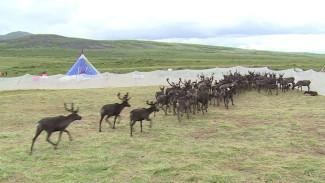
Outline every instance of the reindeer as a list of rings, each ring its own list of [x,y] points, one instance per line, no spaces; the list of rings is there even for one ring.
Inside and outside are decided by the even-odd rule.
[[[304,94],[310,94],[312,96],[317,96],[319,94],[315,91],[305,91]]]
[[[289,84],[285,84],[287,85],[282,85],[282,87],[281,91],[285,93],[286,92],[290,90],[288,89],[292,86]]]
[[[220,91],[219,87],[215,86],[212,87],[212,92],[210,94],[210,98],[211,98],[210,102],[210,106],[212,103],[212,99],[214,102],[214,106],[216,106],[216,100],[217,102],[217,106],[221,105],[220,104],[221,94],[221,89]]]
[[[159,86],[160,90],[159,92],[156,92],[155,96],[156,98],[161,95],[164,95],[164,87],[165,89],[164,85],[162,88],[160,87]]]
[[[55,147],[53,148],[56,149],[61,139],[62,133],[65,132],[69,135],[70,142],[72,138],[68,130],[65,129],[70,125],[70,124],[76,120],[80,120],[83,118],[77,114],[79,109],[75,110],[74,109],[73,102],[71,105],[71,109],[67,109],[66,104],[64,102],[64,106],[67,111],[71,112],[71,114],[67,116],[64,116],[50,117],[42,119],[37,123],[39,123],[37,127],[36,133],[32,141],[32,143],[30,151],[30,155],[32,154],[33,148],[35,141],[44,129],[47,133],[47,137],[46,140]],[[59,137],[57,143],[53,143],[50,139],[51,134],[56,131],[60,131]]]
[[[233,97],[234,89],[233,87],[229,87],[225,88],[222,90],[223,94],[224,103],[227,110],[229,107],[229,99],[231,100],[232,104],[233,105],[234,105],[233,101]]]
[[[187,119],[189,119],[189,114],[191,102],[191,93],[188,92],[186,96],[181,97],[177,99],[176,104],[177,112],[178,116],[178,120],[180,123],[181,119],[181,115],[182,117],[184,112],[185,111],[187,115]]]
[[[276,95],[278,95],[278,85],[276,84],[269,84],[265,86],[268,94],[272,94],[272,90],[276,90]]]
[[[128,93],[125,94],[123,98],[120,97],[120,93],[117,94],[119,95],[117,95],[120,100],[122,100],[122,103],[109,104],[105,105],[101,108],[101,118],[99,122],[99,132],[102,132],[101,127],[102,121],[105,116],[106,116],[106,119],[105,119],[109,124],[108,118],[112,116],[115,116],[114,121],[113,127],[111,128],[115,129],[115,125],[117,117],[119,117],[121,112],[124,108],[125,107],[130,107],[130,104],[127,102],[131,99],[128,97]]]
[[[290,83],[292,87],[292,89],[294,89],[295,81],[294,83],[295,79],[294,77],[283,78],[283,74],[279,74],[279,78],[277,79],[277,83],[281,84],[280,85],[281,90],[282,88],[282,87],[289,84]]]
[[[163,94],[158,96],[156,96],[156,99],[158,104],[158,108],[161,108],[165,113],[166,116],[167,114],[167,113],[168,108],[170,112],[170,95],[173,95],[170,93],[172,92],[168,93],[168,95]],[[164,106],[166,106],[166,109],[164,109]],[[155,116],[155,113],[154,114]]]
[[[170,84],[169,79],[168,77],[166,80],[171,87],[172,85],[172,88],[167,88],[165,92],[166,92],[166,94],[167,96],[169,92],[173,92],[173,91],[181,89],[180,88],[181,78],[179,78],[179,80],[178,84],[176,84],[173,82],[171,82]]]
[[[209,98],[210,100],[210,96],[208,91],[200,91],[202,92],[198,92],[197,97],[198,106],[198,110],[202,110],[203,115],[206,111],[207,113]],[[200,105],[201,102],[201,107]]]
[[[150,102],[150,104],[147,100],[147,104],[151,106],[149,108],[145,108],[135,109],[130,112],[130,136],[133,136],[132,131],[133,133],[133,128],[134,124],[138,121],[140,121],[141,133],[142,131],[142,121],[145,120],[150,121],[150,129],[152,126],[152,121],[149,117],[149,115],[153,112],[158,112],[159,110],[156,105],[157,103],[158,102],[152,103],[154,102]]]
[[[309,92],[310,90],[310,85],[311,81],[309,80],[299,80],[295,85],[294,83],[294,87],[298,87],[298,90],[300,88],[302,92],[302,86],[307,86]]]

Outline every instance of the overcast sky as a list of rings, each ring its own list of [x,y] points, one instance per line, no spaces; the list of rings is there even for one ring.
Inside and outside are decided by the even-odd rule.
[[[16,31],[24,31],[36,34],[56,34],[64,36],[102,40],[133,39],[205,44],[245,48],[249,49],[325,53],[325,1],[320,0],[194,0],[68,0],[0,0],[0,35]]]

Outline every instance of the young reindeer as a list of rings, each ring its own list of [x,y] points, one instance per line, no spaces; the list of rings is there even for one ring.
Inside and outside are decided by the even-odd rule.
[[[150,102],[150,104],[147,100],[147,104],[151,106],[149,108],[145,108],[135,109],[130,112],[130,136],[134,136],[132,134],[134,124],[138,121],[140,121],[141,133],[142,131],[142,121],[145,120],[150,121],[150,127],[152,127],[152,121],[149,117],[149,115],[153,112],[158,112],[159,110],[156,105],[157,103],[158,102],[152,103],[154,102]]]
[[[129,98],[128,97],[128,93],[125,94],[123,98],[120,97],[120,93],[117,94],[119,95],[117,95],[120,100],[122,100],[122,103],[108,104],[103,106],[101,110],[101,118],[99,122],[99,132],[102,132],[101,127],[102,122],[103,118],[107,115],[106,119],[105,119],[109,124],[108,118],[112,116],[115,116],[114,121],[113,127],[111,128],[115,129],[116,118],[120,116],[120,114],[124,107],[130,107],[130,104],[127,102],[131,99]]]
[[[51,144],[53,145],[56,150],[57,146],[61,139],[62,133],[65,132],[69,135],[69,139],[72,140],[72,138],[70,134],[66,129],[73,121],[77,120],[81,120],[82,117],[77,114],[79,109],[75,110],[74,109],[73,102],[71,105],[71,109],[67,109],[66,104],[64,102],[64,106],[66,110],[72,113],[71,115],[65,116],[50,117],[40,120],[38,125],[37,128],[35,137],[33,138],[30,152],[30,156],[32,154],[33,148],[35,141],[44,129],[48,134],[46,140]],[[56,131],[60,131],[59,137],[57,143],[53,143],[50,139],[51,134]]]

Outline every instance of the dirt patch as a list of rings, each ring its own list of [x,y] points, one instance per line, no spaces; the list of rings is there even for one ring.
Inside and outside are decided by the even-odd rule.
[[[196,139],[206,139],[215,138],[216,134],[218,131],[216,127],[210,127],[212,128],[204,129],[199,129],[196,131],[185,134],[184,136]]]

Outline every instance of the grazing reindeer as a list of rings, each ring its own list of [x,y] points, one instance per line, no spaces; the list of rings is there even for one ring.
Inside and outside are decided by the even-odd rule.
[[[157,103],[150,102],[150,104],[147,100],[147,104],[151,106],[149,108],[145,108],[135,109],[130,112],[130,136],[134,136],[132,134],[134,124],[138,121],[140,121],[141,133],[142,131],[142,121],[145,120],[150,121],[150,127],[152,127],[152,121],[149,117],[149,115],[153,112],[158,112],[159,110],[156,105]]]
[[[302,86],[307,86],[308,90],[309,91],[310,91],[310,87],[311,81],[309,80],[299,80],[295,85],[294,83],[294,87],[298,87],[298,90],[300,88],[302,92]]]
[[[73,121],[77,120],[81,120],[82,117],[77,114],[79,109],[75,110],[74,109],[73,102],[71,105],[71,109],[67,109],[66,104],[67,103],[64,103],[65,109],[73,114],[67,116],[63,116],[51,117],[45,118],[39,121],[36,132],[35,137],[33,138],[30,152],[30,156],[32,154],[33,148],[35,141],[44,129],[47,133],[47,141],[54,146],[55,149],[57,149],[57,146],[61,139],[62,133],[65,132],[69,135],[69,139],[72,140],[72,138],[70,134],[66,129]],[[53,143],[50,139],[51,134],[56,131],[60,131],[59,137],[57,143]]]
[[[131,99],[129,98],[128,97],[128,93],[125,94],[123,98],[120,97],[120,93],[117,94],[119,95],[117,95],[120,100],[122,100],[122,103],[108,104],[103,106],[101,110],[101,118],[99,122],[99,132],[102,132],[101,127],[102,122],[103,118],[107,115],[106,119],[105,119],[109,124],[108,118],[112,116],[115,116],[114,121],[113,127],[111,128],[115,129],[116,118],[120,116],[120,114],[124,107],[130,107],[130,104],[127,102]]]

